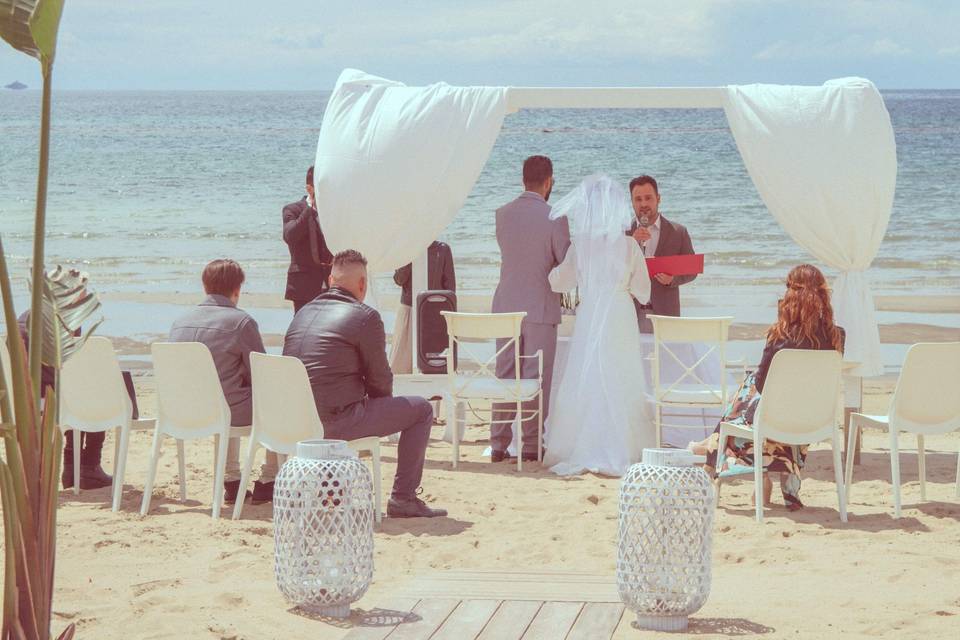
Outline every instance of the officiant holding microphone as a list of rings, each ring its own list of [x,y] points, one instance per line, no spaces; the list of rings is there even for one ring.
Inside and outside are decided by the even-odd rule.
[[[683,255],[695,254],[687,228],[682,225],[663,218],[659,212],[660,196],[656,179],[647,175],[642,175],[631,180],[629,187],[635,218],[627,233],[636,239],[647,258]],[[695,279],[696,275],[673,275],[666,273],[658,273],[651,278],[650,304],[641,304],[634,300],[637,312],[639,328],[642,333],[652,333],[652,322],[645,316],[650,315],[681,316],[679,287]]]
[[[284,207],[282,212],[283,230],[282,235],[289,249],[290,257],[285,294],[285,298],[293,303],[295,313],[327,288],[327,280],[330,274],[333,256],[328,248],[319,223],[315,200],[313,179],[314,167],[307,169],[305,189],[306,194],[303,198]]]

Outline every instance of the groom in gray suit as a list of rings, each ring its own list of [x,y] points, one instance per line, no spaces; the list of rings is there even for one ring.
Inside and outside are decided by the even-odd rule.
[[[521,327],[520,350],[523,357],[543,351],[543,398],[544,422],[547,415],[557,339],[557,328],[561,320],[560,295],[552,292],[548,279],[549,272],[563,261],[570,243],[567,219],[550,220],[548,200],[554,183],[552,162],[547,156],[531,156],[523,163],[524,192],[516,199],[496,211],[496,236],[501,252],[500,280],[493,299],[492,309],[493,313],[527,312]],[[491,462],[499,462],[507,457],[506,451],[512,439],[511,423],[516,415],[516,404],[494,404],[493,423],[491,427]],[[537,422],[534,418],[523,421],[522,454],[524,461],[537,459]],[[507,349],[497,358],[497,377],[513,378],[515,374],[513,349]],[[521,360],[521,378],[536,378],[539,373],[535,357]],[[537,401],[523,405],[524,418],[537,409]],[[497,341],[499,350],[506,341]]]

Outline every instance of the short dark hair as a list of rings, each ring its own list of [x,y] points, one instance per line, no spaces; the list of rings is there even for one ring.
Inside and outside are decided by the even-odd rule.
[[[336,254],[333,259],[332,264],[333,267],[344,267],[359,264],[365,267],[367,266],[367,259],[359,252],[352,249],[347,249]]]
[[[202,280],[205,292],[209,295],[215,295],[229,296],[238,291],[245,280],[244,272],[238,263],[231,259],[216,259],[207,264],[202,273]]]
[[[537,187],[544,184],[546,180],[553,176],[553,169],[552,162],[549,157],[541,155],[534,155],[529,157],[524,161],[522,175],[523,173],[523,182],[525,187]]]
[[[312,164],[308,169],[306,175],[306,185],[313,185],[314,171],[314,167]]]
[[[658,196],[659,194],[658,185],[656,180],[652,177],[648,175],[641,175],[631,180],[629,184],[629,191],[632,196],[633,187],[647,184],[651,185]]]

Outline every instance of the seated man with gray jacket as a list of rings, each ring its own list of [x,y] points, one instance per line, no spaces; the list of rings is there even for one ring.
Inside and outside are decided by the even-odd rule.
[[[417,497],[433,418],[431,404],[422,397],[392,397],[393,375],[387,362],[384,326],[378,311],[363,304],[368,284],[365,258],[357,251],[345,250],[333,258],[330,288],[303,306],[296,314],[285,337],[283,354],[299,358],[305,365],[311,385],[317,410],[327,438],[350,440],[371,436],[384,436],[400,432],[397,468],[391,497],[388,503],[387,515],[394,518],[446,516],[446,510],[430,508]]]
[[[241,287],[245,278],[243,270],[237,262],[229,259],[218,259],[207,264],[201,277],[207,297],[189,313],[175,321],[170,332],[170,342],[200,342],[207,346],[212,356],[226,400],[231,409],[231,426],[249,426],[252,421],[252,400],[250,352],[265,352],[257,323],[249,314],[237,307]],[[224,502],[231,505],[236,500],[240,482],[240,438],[230,438],[228,445],[224,483]],[[278,467],[277,453],[267,451],[265,463],[261,468],[259,480],[255,482],[252,498],[253,505],[272,501],[274,482]]]

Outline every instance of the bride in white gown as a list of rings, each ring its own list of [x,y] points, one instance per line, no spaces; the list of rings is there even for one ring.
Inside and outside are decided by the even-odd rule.
[[[654,423],[646,408],[645,396],[648,392],[642,359],[637,317],[631,297],[645,304],[650,297],[650,281],[641,249],[632,237],[625,235],[633,214],[626,190],[607,176],[590,176],[553,206],[550,218],[568,217],[572,243],[564,260],[549,276],[553,291],[566,292],[578,285],[581,299],[566,362],[553,395],[545,435],[546,453],[544,463],[560,476],[590,472],[615,476],[623,475],[630,465],[639,461],[643,448],[655,446]]]

